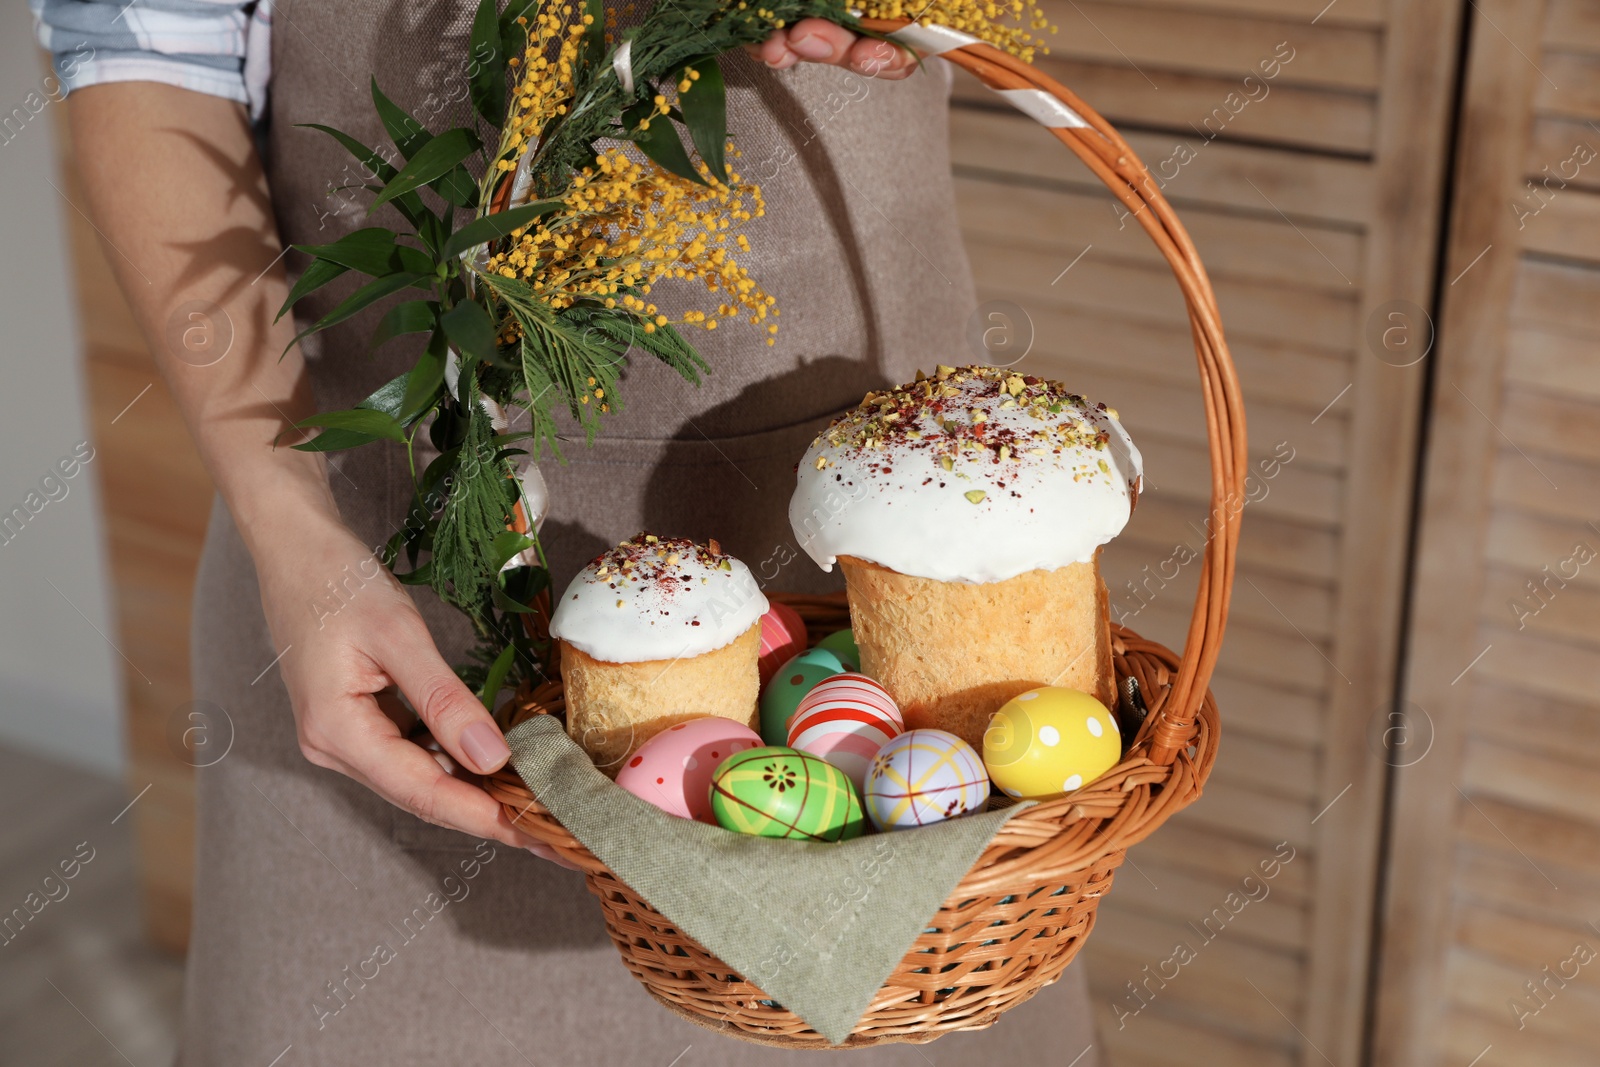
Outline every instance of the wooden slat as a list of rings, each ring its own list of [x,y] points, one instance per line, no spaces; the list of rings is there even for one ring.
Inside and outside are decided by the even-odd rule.
[[[1118,409],[1122,421],[1137,443],[1153,432],[1203,448],[1207,439],[1203,408],[1193,383],[1129,382],[1127,375],[1089,352],[1073,359],[1077,347],[1069,342],[1059,355],[1049,340],[1037,341],[1039,363],[1050,365],[1058,379],[1093,400],[1102,401]],[[1303,465],[1326,471],[1342,469],[1345,460],[1348,424],[1343,412],[1334,411],[1313,423],[1303,407],[1288,409],[1264,401],[1250,407],[1250,431],[1257,443],[1254,462],[1258,465],[1273,456],[1273,449],[1279,442],[1285,446],[1282,457],[1293,457],[1287,467],[1280,461],[1251,468],[1257,473]],[[1271,494],[1271,481],[1262,480],[1259,489],[1252,481],[1251,492]]]
[[[1572,461],[1546,454],[1532,454],[1508,434],[1494,458],[1490,475],[1493,480],[1492,497],[1497,506],[1549,518],[1587,524],[1596,513],[1594,505],[1600,496],[1600,467],[1586,461]]]
[[[1586,122],[1577,119],[1537,115],[1524,157],[1525,178],[1544,178],[1546,166],[1559,175],[1562,169],[1559,164],[1573,156],[1575,147],[1583,145],[1600,150],[1600,142]],[[1591,191],[1600,190],[1600,160],[1578,167],[1578,173],[1571,180],[1569,188]],[[1571,173],[1571,166],[1564,168],[1566,173]]]
[[[1092,308],[1124,315],[1134,320],[1172,325],[1188,322],[1176,289],[1164,270],[1085,256],[1058,285],[1050,284],[1066,265],[1059,256],[1009,245],[983,234],[966,231],[966,241],[971,254],[986,264],[978,278],[979,298],[1010,300],[1026,306],[1033,302],[1063,308]],[[1347,350],[1357,337],[1355,292],[1322,291],[1221,277],[1213,280],[1218,300],[1236,335],[1286,341],[1307,347]]]
[[[1252,902],[1241,912],[1239,924],[1228,924],[1227,935],[1291,954],[1299,951],[1305,942],[1308,915],[1302,903],[1276,893],[1275,879],[1264,880],[1258,867],[1247,868],[1230,879],[1223,880],[1153,862],[1140,862],[1136,869],[1120,871],[1116,885],[1120,905],[1169,921],[1187,923],[1195,920],[1199,901],[1223,901],[1230,892],[1249,896]]]
[[[1539,76],[1537,107],[1544,113],[1583,118],[1600,114],[1600,56],[1575,53],[1545,52],[1537,61]]]
[[[1333,562],[1337,546],[1337,532],[1317,525],[1276,518],[1247,503],[1243,509],[1244,520],[1240,554],[1254,567],[1267,568],[1282,574],[1329,580],[1335,573]],[[1204,524],[1207,508],[1201,501],[1187,501],[1152,494],[1142,498],[1129,527],[1148,543],[1186,543],[1200,546],[1206,537]],[[1115,540],[1106,550],[1113,555],[1121,550]]]
[[[1600,321],[1592,311],[1600,299],[1600,272],[1580,265],[1525,258],[1518,263],[1510,310],[1514,319],[1536,323],[1545,328],[1600,338]]]
[[[1504,391],[1499,419],[1504,426],[1514,427],[1517,443],[1533,453],[1557,454],[1600,464],[1600,424],[1593,401],[1582,397],[1546,393],[1513,386]]]
[[[1504,686],[1485,680],[1472,688],[1468,704],[1472,734],[1494,742],[1513,743],[1563,758],[1587,759],[1600,762],[1600,706],[1593,699],[1568,701],[1545,697],[1537,701],[1529,701],[1520,686]]]
[[[1241,92],[1241,77],[1188,74],[1163,69],[1158,92],[1136,71],[1123,65],[1084,61],[1051,54],[1036,60],[1036,65],[1070,88],[1122,130],[1160,128],[1178,135],[1275,144],[1360,155],[1371,153],[1377,100],[1369,94],[1300,87],[1282,79],[1254,81],[1246,90],[1255,98],[1224,125],[1215,122],[1208,128],[1200,125],[1229,94]],[[957,79],[954,92],[957,102],[992,107],[998,103],[991,92],[974,79]]]
[[[1192,160],[1181,165],[1169,181],[1159,169],[1163,161],[1174,158],[1174,137],[1132,132],[1124,136],[1168,197],[1182,209],[1193,203],[1209,203],[1243,210],[1265,218],[1274,218],[1278,209],[1296,218],[1353,226],[1372,220],[1372,168],[1358,161],[1308,157],[1273,149],[1214,142],[1199,148]],[[952,111],[952,148],[955,164],[965,172],[1010,173],[1091,189],[1100,185],[1080,164],[1051,143],[1033,121],[1010,114],[959,108]],[[1037,151],[1042,143],[1049,151]]]
[[[1059,30],[1050,47],[1055,54],[1109,62],[1124,61],[1141,68],[1158,90],[1164,69],[1240,76],[1256,70],[1259,62],[1273,58],[1279,42],[1289,42],[1293,58],[1282,68],[1281,79],[1296,84],[1371,90],[1378,86],[1380,59],[1379,35],[1371,30],[1309,24],[1307,19],[1254,19],[1202,11],[1163,11],[1159,17],[1160,32],[1153,32],[1152,12],[1128,5],[1092,0],[1043,0],[1042,9]]]
[[[1272,1042],[1262,1038],[1230,1033],[1202,1025],[1187,1017],[1174,1018],[1162,1013],[1160,1002],[1130,1019],[1123,1020],[1102,998],[1115,992],[1107,989],[1097,1000],[1097,1023],[1102,1040],[1110,1051],[1109,1061],[1117,1067],[1138,1067],[1144,1063],[1160,1067],[1191,1067],[1195,1064],[1226,1064],[1230,1067],[1291,1067],[1295,1062],[1293,1049],[1286,1041]]]
[[[1343,0],[1331,6],[1324,0],[1126,0],[1125,6],[1145,9],[1158,18],[1169,9],[1193,9],[1216,14],[1237,14],[1306,22],[1316,19],[1318,24],[1359,26],[1380,28],[1384,25],[1386,8],[1382,0]]]
[[[1586,0],[1548,0],[1541,43],[1546,49],[1584,52],[1600,54],[1600,9]]]
[[[1304,693],[1276,687],[1237,677],[1224,667],[1214,676],[1211,687],[1222,711],[1225,729],[1239,728],[1256,735],[1301,744],[1317,743],[1321,739],[1323,706],[1320,700]]]
[[[1592,582],[1585,584],[1563,580],[1561,564],[1545,564],[1552,570],[1530,573],[1497,566],[1490,567],[1486,573],[1480,611],[1482,617],[1543,637],[1576,644],[1594,644],[1600,640],[1600,579],[1591,573]],[[1600,570],[1600,536],[1589,541],[1590,551],[1597,554],[1586,569]],[[1564,572],[1569,574],[1576,563],[1574,559]]]
[[[1569,944],[1566,953],[1553,960],[1545,960],[1531,968],[1506,965],[1471,952],[1457,951],[1450,953],[1448,976],[1448,995],[1454,1004],[1477,1015],[1505,1021],[1514,1033],[1530,1031],[1547,1041],[1560,1041],[1574,1048],[1592,1047],[1593,1020],[1600,1015],[1600,991],[1591,984],[1596,980],[1591,974],[1586,982],[1582,969],[1579,978],[1548,994],[1548,1004],[1541,1007],[1526,990],[1525,982],[1542,978],[1541,969],[1545,964],[1558,964],[1572,950]],[[1517,1018],[1509,1005],[1514,1001],[1540,1010],[1528,1019],[1525,1031],[1513,1026]],[[1542,1064],[1550,1061],[1542,1059],[1522,1061]]]
[[[1109,194],[1022,185],[1001,180],[957,177],[958,204],[964,228],[971,233],[1057,254],[1067,241],[1090,247],[1089,255],[1167,266],[1159,251],[1138,225],[1122,222]],[[1250,219],[1211,211],[1186,211],[1183,219],[1213,278],[1229,277],[1339,291],[1348,284],[1330,269],[1325,255],[1356,285],[1362,281],[1364,243],[1358,233],[1325,230],[1317,235],[1317,249],[1291,235],[1280,218]]]
[[[1175,822],[1231,832],[1266,846],[1285,840],[1304,840],[1311,835],[1310,819],[1316,814],[1309,806],[1293,805],[1255,790],[1226,783],[1213,783],[1207,790],[1207,803],[1194,805],[1174,817]]]
[[[1465,747],[1460,783],[1472,792],[1495,796],[1515,804],[1579,818],[1600,816],[1600,778],[1591,766],[1552,759],[1547,755],[1522,752],[1517,749],[1470,738]]]
[[[1117,366],[1133,379],[1193,386],[1196,376],[1188,327],[1129,321],[1075,307],[1067,311],[1037,304],[1027,311],[1033,325],[1036,354],[1029,354],[1019,365],[1045,375],[1064,357],[1042,354],[1045,349]],[[1251,410],[1259,400],[1305,411],[1308,420],[1317,416],[1354,381],[1349,353],[1298,348],[1280,341],[1233,337],[1229,343]],[[1328,417],[1344,416],[1342,401],[1328,411]],[[1261,441],[1260,434],[1252,434],[1252,441]]]
[[[1521,235],[1527,251],[1584,260],[1600,260],[1600,195],[1580,188],[1558,189],[1546,203],[1532,192],[1516,198],[1517,216],[1525,225]],[[1591,178],[1600,178],[1600,153],[1587,166]],[[1549,161],[1554,164],[1567,157]]]

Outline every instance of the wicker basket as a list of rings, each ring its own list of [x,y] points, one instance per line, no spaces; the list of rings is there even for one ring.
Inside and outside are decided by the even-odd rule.
[[[1189,237],[1130,148],[1109,124],[1064,87],[1013,56],[947,32],[931,47],[1043,122],[1105,183],[1151,236],[1171,266],[1188,305],[1209,434],[1212,493],[1209,535],[1183,658],[1121,627],[1112,627],[1117,678],[1137,677],[1150,712],[1119,766],[1078,792],[1025,809],[1006,822],[880,990],[844,1047],[933,1040],[949,1031],[982,1029],[1056,979],[1082,946],[1125,851],[1199,796],[1217,754],[1218,714],[1207,687],[1220,648],[1231,592],[1246,460],[1242,403],[1210,284]],[[556,850],[583,873],[602,905],[608,930],[627,967],[656,999],[691,1022],[776,1047],[830,1048],[821,1036],[684,934],[616,877],[539,804],[513,771],[506,770],[484,781],[518,827]],[[813,639],[849,624],[845,598],[779,596],[804,616]],[[559,682],[520,695],[520,716],[564,710]],[[886,33],[904,28],[905,22],[868,21],[868,28]],[[910,42],[922,48],[926,33]]]

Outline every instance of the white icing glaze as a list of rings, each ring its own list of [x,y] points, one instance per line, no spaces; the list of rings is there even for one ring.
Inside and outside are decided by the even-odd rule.
[[[692,657],[729,645],[759,621],[770,607],[747,566],[734,558],[684,539],[658,539],[642,533],[594,560],[573,579],[553,611],[549,632],[596,659],[608,662],[638,662]]]
[[[1141,456],[1112,411],[1070,393],[1058,384],[996,368],[940,368],[944,377],[869,396],[815,439],[799,465],[797,487],[790,504],[790,520],[801,547],[827,571],[841,554],[864,559],[907,575],[975,583],[1000,581],[1037,568],[1049,570],[1092,559],[1096,549],[1120,533],[1129,518],[1142,473]]]

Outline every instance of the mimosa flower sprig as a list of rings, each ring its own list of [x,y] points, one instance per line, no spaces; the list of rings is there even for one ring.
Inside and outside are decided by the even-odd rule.
[[[468,71],[475,124],[432,133],[372,85],[374,107],[396,151],[381,153],[333,127],[312,125],[340,142],[371,175],[372,211],[388,204],[410,228],[365,227],[327,245],[295,246],[311,257],[279,314],[349,271],[370,278],[300,333],[296,342],[388,300],[371,347],[411,334],[427,336],[413,367],[350,409],[323,413],[301,422],[322,432],[296,448],[323,452],[390,440],[406,449],[414,493],[409,519],[387,544],[383,559],[404,583],[426,584],[470,617],[480,641],[477,664],[462,671],[488,704],[502,687],[541,674],[548,650],[520,622],[550,584],[536,536],[524,520],[517,457],[559,451],[557,412],[564,411],[591,442],[604,416],[622,409],[618,380],[629,350],[660,360],[696,385],[705,365],[683,332],[743,317],[773,343],[775,302],[737,262],[749,245],[739,226],[765,211],[761,191],[737,174],[738,150],[729,142],[721,55],[805,17],[821,17],[861,32],[859,17],[904,17],[900,0],[871,0],[851,12],[841,0],[673,0],[657,4],[637,27],[613,33],[599,0],[516,0],[502,13],[495,0],[481,0],[473,20]],[[1036,42],[1023,26],[1044,27],[1032,0],[934,0],[921,14],[1027,56]],[[671,319],[651,299],[652,287],[668,278],[701,282],[709,304]],[[419,472],[416,438],[425,430],[440,455]],[[529,428],[511,433],[505,411],[526,411]],[[532,555],[541,566],[511,565]]]

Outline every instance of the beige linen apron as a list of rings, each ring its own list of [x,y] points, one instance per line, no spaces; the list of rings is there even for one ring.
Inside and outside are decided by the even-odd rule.
[[[224,507],[216,506],[197,587],[194,635],[196,698],[222,706],[236,730],[230,754],[199,773],[196,893],[180,1062],[188,1067],[509,1064],[729,1065],[816,1062],[697,1029],[655,1004],[625,971],[578,876],[526,854],[425,824],[337,774],[311,767],[300,755],[285,690],[273,662],[252,564]],[[775,589],[824,589],[834,584],[794,547],[785,512],[795,464],[820,423],[870,389],[907,380],[915,367],[962,360],[962,329],[976,301],[954,214],[946,141],[948,74],[940,63],[896,85],[810,65],[776,75],[741,57],[728,61],[730,120],[746,176],[764,184],[769,213],[747,229],[754,252],[742,258],[783,309],[777,346],[767,348],[757,328],[735,324],[690,334],[714,370],[697,390],[648,359],[633,361],[623,386],[628,405],[590,450],[571,442],[565,466],[546,460],[552,510],[543,534],[558,584],[605,545],[642,529],[719,540]],[[326,122],[372,145],[387,143],[368,99],[368,77],[433,130],[465,118],[461,60],[471,5],[459,0],[280,0],[274,11],[272,109],[266,159],[283,240],[322,243],[369,222],[352,194],[329,193],[362,177],[337,144],[295,123]],[[866,1065],[1069,1064],[1093,1039],[1081,965],[990,1032],[848,1054]],[[369,545],[386,540],[408,505],[404,456],[384,445],[334,455],[332,483],[345,519]],[[316,338],[307,351],[320,408],[348,407],[409,365],[403,348],[368,357],[369,314]],[[446,658],[460,660],[467,626],[431,599],[422,605]],[[656,288],[663,309],[703,306],[691,291]],[[347,291],[331,286],[300,311],[319,314]]]

